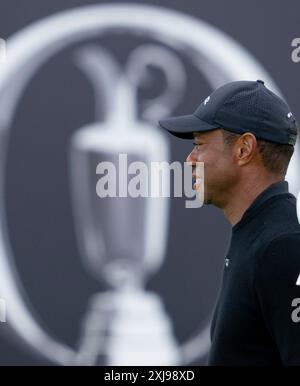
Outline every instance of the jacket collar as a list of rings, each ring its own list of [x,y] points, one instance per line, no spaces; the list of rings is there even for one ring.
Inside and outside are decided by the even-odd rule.
[[[232,230],[235,231],[239,228],[252,217],[256,213],[257,209],[261,207],[264,203],[272,197],[279,195],[285,194],[289,194],[290,196],[294,197],[293,195],[289,193],[288,181],[283,180],[272,184],[259,194],[249,207],[244,213],[242,217],[239,222],[232,227]]]

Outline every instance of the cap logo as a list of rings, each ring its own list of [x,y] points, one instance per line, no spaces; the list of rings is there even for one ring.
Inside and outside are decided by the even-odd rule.
[[[205,105],[209,102],[210,98],[210,96],[208,96],[204,101],[204,105]]]
[[[290,111],[287,115],[288,118],[291,118],[293,115]]]

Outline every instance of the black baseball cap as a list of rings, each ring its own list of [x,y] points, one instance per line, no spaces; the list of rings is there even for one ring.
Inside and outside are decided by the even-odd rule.
[[[287,103],[266,87],[263,80],[255,81],[237,81],[228,83],[217,89],[200,104],[193,114],[167,118],[159,121],[159,125],[175,136],[185,139],[194,139],[193,133],[209,131],[221,128],[239,134],[249,132],[253,133],[257,138],[277,143],[295,145],[297,136],[297,131],[298,125]]]

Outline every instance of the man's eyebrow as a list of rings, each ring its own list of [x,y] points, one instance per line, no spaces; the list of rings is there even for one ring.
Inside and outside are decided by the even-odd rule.
[[[194,136],[194,141],[205,141],[206,139],[204,135],[199,136],[198,134],[198,136]]]

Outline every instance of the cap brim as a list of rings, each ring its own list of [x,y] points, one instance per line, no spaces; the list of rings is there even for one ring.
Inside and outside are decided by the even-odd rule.
[[[172,117],[165,119],[161,120],[158,122],[161,127],[165,129],[173,135],[180,138],[185,139],[194,139],[194,132],[202,132],[214,130],[220,127],[218,126],[209,124],[196,116],[192,114],[191,115],[187,115]]]

